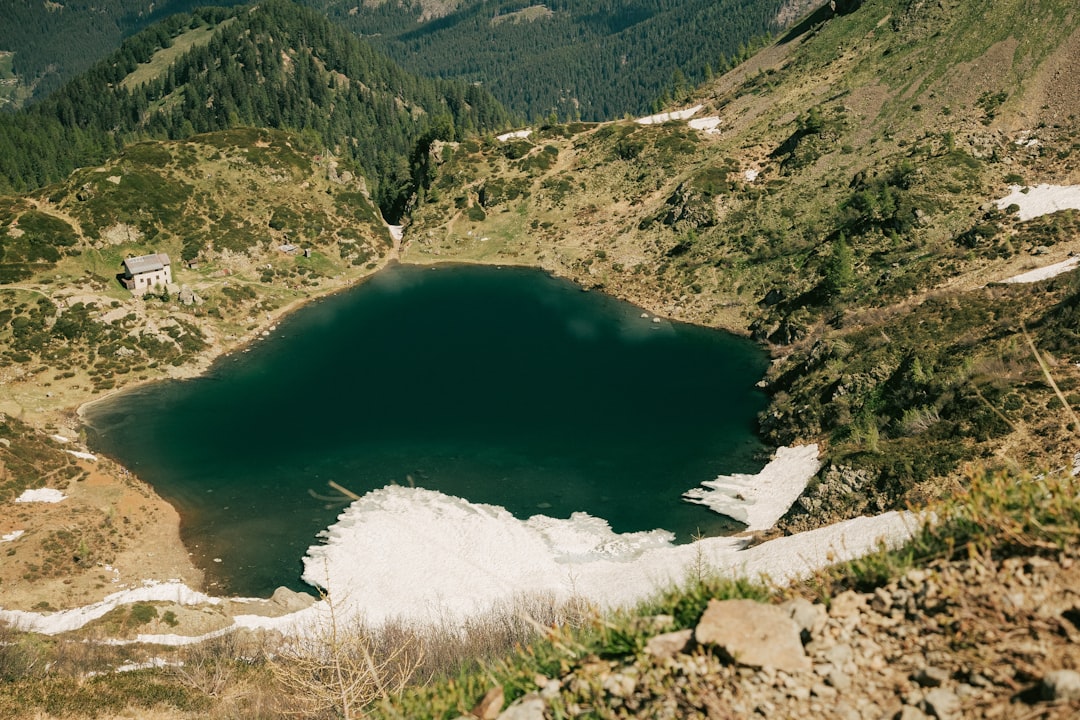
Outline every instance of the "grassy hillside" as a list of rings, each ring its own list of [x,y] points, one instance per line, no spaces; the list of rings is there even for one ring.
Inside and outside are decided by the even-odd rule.
[[[1062,428],[1052,410],[1057,403],[1021,331],[1025,323],[1039,347],[1064,360],[1076,350],[1059,340],[1071,325],[1072,282],[1068,277],[1035,286],[995,286],[994,282],[1077,249],[1074,212],[1066,211],[1025,222],[991,204],[1014,184],[1077,182],[1076,119],[1064,98],[1074,96],[1079,14],[1063,2],[954,3],[939,7],[916,2],[877,0],[839,18],[824,9],[743,67],[708,85],[686,105],[703,103],[699,117],[718,117],[716,132],[697,131],[684,122],[537,126],[528,138],[462,143],[440,149],[437,177],[408,225],[405,259],[422,262],[450,259],[537,264],[675,317],[749,333],[774,348],[777,360],[766,379],[773,403],[762,419],[762,431],[774,442],[826,439],[829,461],[804,509],[817,521],[932,496],[966,459],[1026,463],[1037,457],[1054,464],[1071,461],[1071,428]],[[1055,372],[1066,394],[1078,382],[1072,363],[1057,362]]]
[[[181,142],[135,144],[106,165],[77,171],[67,182],[34,195],[0,199],[0,291],[3,295],[0,362],[11,381],[2,400],[4,410],[18,415],[30,407],[59,409],[88,394],[205,363],[208,358],[262,329],[271,313],[305,298],[341,286],[380,267],[393,251],[393,241],[361,178],[327,155],[311,156],[295,136],[267,130],[237,130],[198,136]],[[124,257],[164,251],[172,258],[175,283],[190,286],[200,302],[183,305],[175,294],[136,299],[116,281]]]

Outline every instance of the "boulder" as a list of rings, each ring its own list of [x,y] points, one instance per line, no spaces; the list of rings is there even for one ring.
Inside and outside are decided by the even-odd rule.
[[[1041,692],[1043,699],[1050,701],[1071,701],[1080,699],[1080,673],[1072,670],[1058,670],[1049,673],[1043,678]]]
[[[270,599],[271,603],[278,606],[288,613],[294,612],[305,609],[314,604],[315,598],[309,594],[297,592],[281,585],[275,590]]]
[[[666,633],[652,637],[645,646],[645,652],[649,655],[660,660],[672,657],[680,653],[685,652],[693,637],[694,630],[684,630]]]
[[[961,717],[962,705],[958,696],[950,690],[938,687],[926,692],[925,701],[926,708],[930,715],[941,720],[951,720]]]
[[[180,290],[178,294],[178,299],[181,304],[188,306],[202,303],[202,299],[188,286],[184,285]]]
[[[734,600],[720,601],[713,599],[709,604],[694,632],[694,638],[698,644],[715,647],[737,664],[753,668],[769,667],[788,672],[806,671],[811,669],[811,663],[804,651],[799,626],[784,609],[750,600]]]
[[[526,695],[514,703],[504,712],[498,716],[498,720],[545,720],[545,702],[538,695]]]

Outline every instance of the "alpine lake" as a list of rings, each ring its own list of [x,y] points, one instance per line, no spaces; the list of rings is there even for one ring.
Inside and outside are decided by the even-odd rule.
[[[311,592],[300,579],[301,558],[350,501],[327,484],[332,481],[359,495],[392,483],[422,487],[505,508],[521,519],[537,514],[566,518],[578,510],[605,519],[617,533],[666,528],[680,541],[738,530],[741,525],[681,498],[683,492],[721,474],[759,471],[765,449],[754,432],[766,398],[754,385],[767,368],[768,357],[751,341],[719,331],[643,316],[642,309],[527,268],[391,266],[351,290],[310,303],[282,321],[271,336],[220,359],[203,377],[145,385],[88,407],[86,416],[89,445],[133,470],[181,513],[183,540],[214,592],[267,597],[280,585]]]

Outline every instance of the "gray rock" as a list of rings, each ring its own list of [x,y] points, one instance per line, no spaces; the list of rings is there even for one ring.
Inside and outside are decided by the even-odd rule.
[[[204,300],[187,285],[183,285],[178,291],[177,296],[178,301],[185,306],[196,305],[201,305]]]
[[[898,720],[927,720],[928,716],[918,708],[910,705],[904,705],[896,719]]]
[[[924,668],[916,673],[913,679],[922,687],[932,688],[941,686],[950,679],[950,674],[945,670],[933,666]]]
[[[876,613],[885,614],[892,608],[893,602],[892,592],[882,587],[874,589],[873,596],[870,601],[870,606]]]
[[[832,599],[829,609],[829,613],[832,617],[843,618],[859,613],[868,604],[864,596],[850,590],[841,593]]]
[[[561,685],[558,679],[551,679],[540,689],[540,697],[546,700],[550,700],[559,696],[561,689]]]
[[[505,711],[499,715],[497,720],[544,720],[545,703],[539,696],[533,695],[526,695],[514,703]]]
[[[659,659],[669,658],[685,651],[693,638],[694,631],[690,629],[666,633],[652,637],[645,646],[645,652],[652,657]]]
[[[961,716],[962,704],[958,696],[949,690],[940,687],[932,689],[926,693],[924,703],[930,715],[941,720],[952,720]]]
[[[1050,701],[1062,700],[1069,701],[1080,699],[1080,673],[1072,670],[1058,670],[1049,673],[1043,678],[1041,692],[1043,699]]]
[[[715,646],[739,665],[756,668],[769,667],[788,672],[806,671],[811,669],[811,664],[803,649],[800,628],[785,611],[778,607],[759,603],[751,600],[736,600],[720,601],[710,600],[707,608],[695,630],[694,637],[699,644]]]
[[[852,651],[850,646],[846,644],[840,644],[830,648],[824,652],[823,656],[826,661],[839,668],[847,664],[852,659]]]
[[[279,606],[285,611],[290,613],[305,609],[314,604],[315,598],[308,594],[293,591],[288,588],[281,586],[275,590],[270,599],[271,603]]]
[[[821,630],[827,620],[827,613],[823,605],[813,603],[803,598],[797,598],[783,603],[779,607],[786,611],[799,627],[804,644],[809,641],[811,636]]]
[[[631,675],[620,673],[615,673],[604,678],[603,683],[603,688],[611,695],[615,697],[622,698],[630,697],[634,693],[637,683],[636,678]]]
[[[841,692],[846,692],[851,688],[852,682],[848,675],[838,670],[835,670],[826,677],[827,684]]]

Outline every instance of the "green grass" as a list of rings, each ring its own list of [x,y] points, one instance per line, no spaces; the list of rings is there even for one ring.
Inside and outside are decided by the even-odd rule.
[[[0,50],[0,110],[18,109],[30,96],[33,89],[22,84],[19,77],[14,71],[14,53]]]
[[[216,31],[236,21],[234,17],[214,27],[206,26],[195,28],[174,38],[170,47],[158,50],[151,58],[149,62],[141,64],[121,82],[121,87],[127,90],[131,90],[160,76],[180,57],[193,48],[209,44]]]

